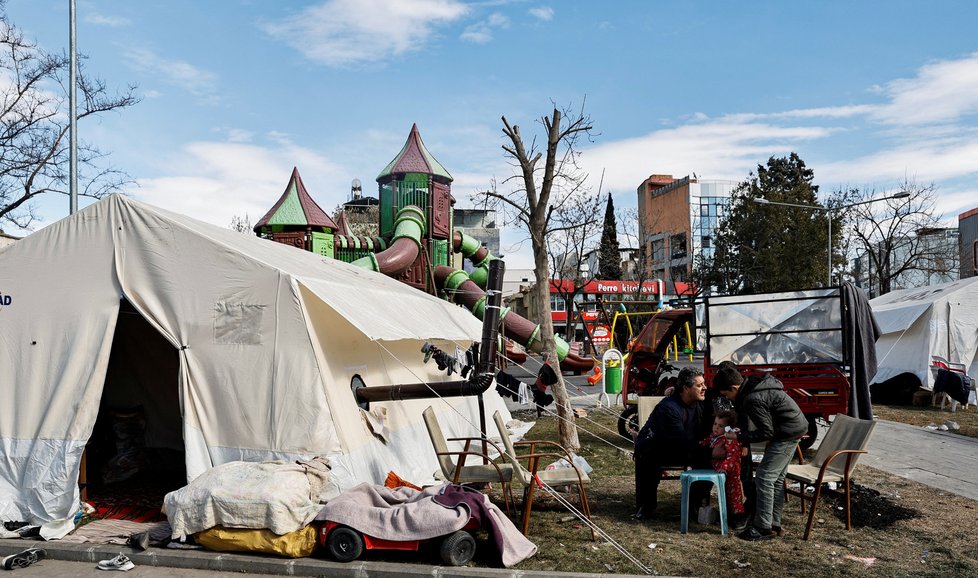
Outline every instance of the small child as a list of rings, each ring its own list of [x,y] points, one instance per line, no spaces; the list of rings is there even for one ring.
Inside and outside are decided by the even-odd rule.
[[[740,524],[745,513],[744,498],[741,480],[741,468],[742,446],[738,440],[730,440],[725,437],[725,431],[727,427],[736,428],[736,415],[733,410],[725,410],[717,413],[714,420],[711,436],[702,442],[712,448],[712,463],[714,470],[725,473],[725,491],[729,509],[734,515],[734,525]]]

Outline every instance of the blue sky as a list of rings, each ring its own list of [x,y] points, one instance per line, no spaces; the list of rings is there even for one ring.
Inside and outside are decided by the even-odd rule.
[[[959,213],[978,205],[978,3],[967,1],[678,2],[648,1],[580,2],[417,0],[234,1],[230,0],[76,0],[79,51],[87,55],[86,68],[116,87],[138,84],[139,105],[80,125],[80,137],[111,153],[111,162],[139,183],[129,191],[135,198],[226,227],[236,214],[257,220],[281,194],[295,165],[316,201],[328,212],[348,197],[351,180],[358,177],[375,196],[375,176],[396,155],[415,121],[429,150],[455,177],[453,192],[464,207],[469,194],[512,174],[502,152],[501,116],[539,135],[537,121],[552,105],[585,105],[597,134],[581,156],[595,191],[601,174],[618,207],[635,205],[636,187],[652,172],[741,181],[768,156],[799,152],[824,192],[848,186],[890,191],[907,179],[936,184],[940,210],[952,225]],[[50,52],[68,49],[68,0],[8,0],[8,16]],[[68,201],[57,196],[36,206],[46,223],[66,215]],[[504,247],[509,267],[529,267],[527,252]],[[521,237],[510,231],[503,244]]]

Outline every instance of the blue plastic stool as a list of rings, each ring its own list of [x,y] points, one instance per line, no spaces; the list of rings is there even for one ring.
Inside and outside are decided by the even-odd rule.
[[[726,514],[725,473],[709,470],[688,470],[681,473],[680,477],[681,489],[681,533],[686,534],[688,530],[689,504],[689,491],[692,483],[704,481],[712,482],[717,488],[720,525],[722,534],[726,535],[728,531]]]

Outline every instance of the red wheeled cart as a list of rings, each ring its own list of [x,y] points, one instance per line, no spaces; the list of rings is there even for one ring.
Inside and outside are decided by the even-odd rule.
[[[320,528],[319,543],[326,548],[334,559],[341,562],[349,562],[360,558],[366,550],[384,550],[417,551],[425,544],[440,539],[439,553],[441,560],[448,566],[463,566],[472,560],[476,550],[476,542],[470,531],[478,529],[478,523],[471,519],[464,528],[446,536],[427,540],[388,540],[369,536],[352,527],[328,521]]]

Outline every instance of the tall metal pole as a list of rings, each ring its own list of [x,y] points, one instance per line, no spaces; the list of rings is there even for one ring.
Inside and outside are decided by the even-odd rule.
[[[77,115],[76,110],[77,60],[76,37],[75,6],[75,0],[69,0],[69,16],[70,56],[69,86],[70,151],[69,198],[69,214],[74,214],[77,210]]]
[[[832,283],[832,214],[831,209],[827,209],[826,214],[828,221],[828,282],[826,287],[831,287]]]

